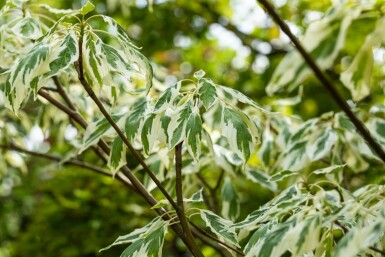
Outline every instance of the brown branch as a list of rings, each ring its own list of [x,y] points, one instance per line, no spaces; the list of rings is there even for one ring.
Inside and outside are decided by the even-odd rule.
[[[70,109],[52,97],[47,93],[40,89],[39,95],[49,101],[53,105],[68,115],[71,120],[73,120],[79,124],[85,129],[87,128],[88,124],[80,114],[76,111]],[[122,173],[127,177],[139,193],[146,201],[150,206],[155,206],[158,202],[147,190],[144,186],[136,177],[126,165],[121,168]],[[178,223],[171,226],[171,227],[178,236],[185,242],[185,236],[181,227]],[[102,150],[105,154],[109,155],[110,149],[108,145],[102,140],[98,141],[98,145]],[[158,208],[154,210],[167,221],[172,217],[164,213],[167,213],[162,208]]]
[[[328,91],[334,100],[345,113],[363,137],[367,142],[373,151],[379,156],[381,160],[385,163],[385,153],[382,148],[376,140],[372,137],[370,133],[366,127],[356,116],[334,86],[328,77],[326,77],[319,67],[308,52],[305,49],[297,38],[291,31],[287,24],[283,21],[274,7],[268,0],[258,0],[261,4],[265,8],[267,12],[279,26],[286,35],[288,36],[304,59],[313,71],[315,75],[322,84]]]
[[[111,125],[117,133],[127,147],[133,155],[136,160],[140,163],[144,170],[150,177],[154,182],[158,188],[170,203],[175,210],[179,210],[177,205],[158,179],[144,161],[137,151],[136,151],[122,131],[118,126],[104,107],[87,81],[85,80],[83,66],[82,52],[83,38],[84,28],[82,25],[81,30],[81,35],[79,39],[79,57],[78,61],[76,65],[76,69],[78,74],[78,78],[83,87],[87,93],[97,106],[102,114]]]
[[[90,170],[102,175],[106,176],[111,177],[111,173],[97,166],[89,164],[89,163],[82,161],[74,159],[68,160],[63,162],[61,158],[51,154],[41,153],[33,151],[30,151],[26,149],[20,147],[14,144],[11,143],[7,145],[0,145],[0,148],[11,150],[11,151],[15,151],[37,157],[46,159],[57,162],[62,162],[62,164],[65,165],[71,165]],[[121,182],[133,190],[136,191],[132,186],[132,185],[128,179],[124,176],[123,177],[120,173],[116,174],[116,178]]]
[[[28,150],[20,147],[12,143],[7,144],[9,145],[0,145],[0,148],[6,149],[38,157],[46,159],[57,162],[61,162],[62,158],[56,156],[51,154],[41,153],[33,151]],[[86,169],[91,170],[100,174],[105,175],[111,177],[111,173],[97,166],[89,164],[89,163],[75,159],[71,159],[66,161],[62,162],[63,165],[71,165],[79,167]]]
[[[59,80],[57,76],[55,76],[54,75],[53,80],[57,88],[57,91],[67,104],[70,109],[75,110],[76,110],[76,108],[64,90],[61,85]]]
[[[182,149],[183,141],[175,146],[175,163],[176,189],[176,193],[178,209],[176,210],[180,223],[185,234],[186,238],[191,246],[190,250],[194,256],[203,257],[203,254],[197,246],[188,224],[188,222],[184,210],[183,188],[182,179]]]
[[[347,234],[349,231],[349,229],[340,222],[337,220],[336,220],[333,222],[343,230],[344,234]],[[372,247],[367,247],[371,250],[381,254],[381,255],[385,256],[385,251],[371,246]]]

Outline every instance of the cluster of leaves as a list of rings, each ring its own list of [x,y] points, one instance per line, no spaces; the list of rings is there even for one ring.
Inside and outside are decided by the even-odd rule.
[[[115,176],[122,167],[133,167],[137,175],[141,176],[142,167],[131,161],[127,145],[106,117],[102,117],[86,95],[77,77],[84,73],[85,82],[99,91],[98,96],[108,108],[109,115],[140,154],[166,188],[174,195],[175,173],[174,159],[175,147],[183,143],[183,185],[188,193],[199,191],[184,202],[199,208],[190,208],[191,218],[199,214],[198,222],[205,225],[220,241],[239,249],[247,256],[281,256],[289,253],[293,256],[355,256],[360,253],[377,256],[385,230],[384,187],[379,185],[367,185],[368,181],[349,184],[346,180],[359,174],[384,172],[383,165],[343,113],[328,113],[306,121],[271,111],[271,106],[261,106],[237,90],[217,84],[200,71],[195,72],[193,80],[184,79],[167,88],[155,77],[150,63],[133,43],[123,28],[112,18],[102,15],[90,15],[95,7],[89,2],[78,10],[57,10],[45,5],[36,6],[24,1],[9,0],[0,13],[1,57],[9,61],[0,63],[0,105],[8,108],[25,120],[22,125],[9,111],[1,109],[0,138],[3,146],[16,143],[23,144],[31,127],[28,107],[30,94],[41,103],[47,126],[54,123],[70,125],[67,115],[59,116],[43,98],[38,98],[39,92],[58,89],[63,85],[71,100],[90,123],[84,132],[76,127],[78,134],[68,142],[70,147],[68,159],[96,146],[102,140],[111,146],[107,166]],[[343,57],[352,24],[363,19],[371,19],[372,31],[362,38],[363,44],[349,65],[338,74],[343,85],[350,90],[354,102],[364,100],[370,93],[371,70],[374,65],[372,48],[384,45],[382,5],[377,2],[362,4],[352,3],[333,6],[320,21],[313,22],[304,34],[303,44],[323,70],[332,69]],[[130,244],[121,256],[160,256],[169,226],[174,224],[172,220],[164,220],[158,216],[145,226],[117,239],[112,245]],[[270,95],[283,90],[292,91],[310,77],[311,72],[297,52],[292,51],[281,62],[266,89]],[[385,103],[367,106],[354,106],[356,112],[369,128],[376,140],[385,148]],[[241,213],[242,192],[237,180],[266,188],[273,197],[250,213]],[[7,150],[5,155],[0,156],[1,165],[16,168],[26,169],[19,155]],[[220,175],[214,188],[201,177],[208,170],[212,176]],[[143,180],[149,192],[157,187],[145,175]],[[215,204],[217,188],[221,188],[220,209]],[[152,208],[157,209],[170,207],[164,199]],[[211,202],[205,195],[211,193]]]

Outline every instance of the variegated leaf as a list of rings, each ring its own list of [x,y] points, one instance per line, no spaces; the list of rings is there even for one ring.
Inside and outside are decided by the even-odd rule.
[[[251,99],[245,95],[238,91],[228,87],[222,86],[217,86],[224,92],[223,95],[224,97],[231,98],[228,100],[235,100],[245,104],[247,104],[263,112],[264,112],[271,113],[269,112],[256,103]]]
[[[372,130],[370,130],[372,134],[385,149],[385,121],[384,119],[376,118],[372,118],[369,122],[368,127]]]
[[[201,78],[203,79],[199,79],[199,89],[198,91],[199,95],[204,107],[205,107],[206,111],[213,106],[216,101],[218,96],[216,90],[216,85],[209,79]]]
[[[321,228],[321,219],[319,215],[315,215],[306,218],[306,219],[298,223],[294,220],[283,223],[273,227],[271,230],[267,230],[267,226],[262,228],[263,232],[268,232],[263,235],[262,233],[257,231],[257,236],[253,235],[253,241],[256,241],[253,246],[247,246],[250,250],[246,256],[250,257],[254,256],[263,257],[280,257],[287,251],[291,251],[292,256],[299,257],[306,253],[311,251],[318,245]]]
[[[171,121],[170,121],[167,129],[168,139],[169,148],[171,149],[181,142],[186,138],[186,124],[189,118],[192,113],[192,106],[190,100],[183,105],[179,107],[173,112]]]
[[[207,227],[209,227],[211,231],[217,235],[218,237],[222,238],[239,247],[236,234],[235,229],[231,227],[232,223],[229,221],[222,218],[210,211],[206,210],[200,210],[201,216]]]
[[[85,31],[83,38],[83,46],[82,46],[84,73],[87,80],[89,84],[95,87],[102,87],[104,78],[109,75],[110,77],[108,65],[102,52],[102,42],[98,39],[94,40],[93,35]],[[112,82],[112,80],[109,81]]]
[[[226,177],[226,178],[222,187],[222,193],[221,191],[222,199],[222,208],[221,215],[226,219],[232,220],[233,221],[237,219],[240,213],[240,205],[238,196],[236,191],[229,177]]]
[[[116,49],[106,44],[102,43],[101,46],[101,50],[108,65],[109,70],[119,74],[124,78],[126,83],[130,82],[131,75],[134,70],[134,67],[130,65],[126,59],[126,57],[123,51],[119,50]]]
[[[123,236],[119,236],[115,241],[115,242],[108,246],[100,250],[101,251],[98,252],[107,250],[114,246],[118,245],[131,243],[142,240],[143,239],[147,237],[149,233],[156,231],[159,228],[166,227],[167,223],[162,220],[161,217],[158,217],[154,219],[144,227],[136,229],[132,232],[128,234]]]
[[[253,246],[249,246],[249,251],[246,255],[246,257],[279,257],[286,252],[287,248],[287,240],[285,240],[289,231],[295,226],[295,219],[287,222],[277,225],[266,234],[259,238],[253,238],[257,242]]]
[[[293,145],[286,151],[282,157],[283,158],[282,160],[281,167],[286,170],[292,169],[293,170],[298,170],[303,168],[309,161],[306,151],[307,146],[307,142],[306,141],[302,141],[297,143]]]
[[[338,138],[337,134],[330,128],[325,128],[321,133],[316,135],[317,136],[314,142],[309,142],[311,143],[307,145],[307,151],[309,158],[313,161],[315,161],[323,158],[332,152],[331,151],[331,150]]]
[[[265,167],[269,167],[270,165],[271,160],[273,156],[274,149],[273,145],[274,146],[273,136],[270,131],[270,128],[269,123],[265,128],[262,138],[262,143],[259,150],[258,151],[258,155],[264,166]]]
[[[344,86],[349,89],[352,95],[353,101],[359,101],[366,97],[370,94],[370,86],[372,77],[371,74],[373,63],[373,57],[372,46],[367,46],[363,49],[361,49],[355,57],[350,67],[345,71],[341,74],[340,79]]]
[[[178,95],[181,88],[181,83],[179,80],[179,82],[172,86],[166,89],[159,98],[156,102],[153,111],[155,113],[159,113],[164,111],[169,107],[170,107],[175,99]]]
[[[126,158],[126,149],[127,149],[120,136],[117,136],[113,142],[111,149],[110,156],[109,154],[108,166],[114,174],[124,165],[127,163]]]
[[[372,76],[373,56],[373,47],[381,42],[381,35],[383,32],[383,28],[385,25],[385,18],[378,19],[376,27],[372,33],[367,36],[365,42],[359,51],[355,56],[353,61],[348,69],[341,73],[340,79],[344,86],[350,90],[352,97],[354,101],[359,101],[367,97],[370,93],[370,88]]]
[[[201,117],[199,113],[199,109],[195,106],[192,110],[191,114],[188,118],[186,124],[186,139],[187,149],[192,157],[196,160],[198,160],[200,156],[201,152],[202,127],[202,122]]]
[[[291,176],[298,175],[298,173],[290,170],[283,170],[273,175],[270,179],[270,181],[274,182],[283,180],[284,179]]]
[[[379,216],[373,221],[365,226],[361,228],[355,228],[349,231],[349,233],[344,236],[338,243],[335,248],[334,252],[333,257],[354,257],[362,251],[372,245],[379,241],[379,240],[383,235],[385,231],[385,216],[382,210]]]
[[[277,184],[273,181],[271,181],[271,179],[264,171],[254,168],[252,169],[247,169],[247,178],[254,182],[255,183],[257,183],[266,188],[274,192],[277,190]]]
[[[7,107],[13,109],[16,114],[22,102],[29,94],[32,89],[36,97],[37,92],[46,80],[67,68],[78,59],[78,53],[77,40],[74,32],[70,31],[66,36],[60,36],[54,35],[38,42],[25,57],[21,58],[18,63],[11,68],[11,72],[9,80],[6,84],[6,88],[5,92],[7,99]]]
[[[137,48],[136,46],[132,44],[132,42],[124,28],[119,25],[115,20],[110,17],[104,15],[100,15],[101,18],[102,16],[103,21],[108,24],[108,33],[115,37],[120,41],[133,47]]]
[[[151,115],[147,116],[143,123],[143,125],[141,133],[141,138],[144,152],[148,155],[152,149],[155,144],[155,143],[159,138],[159,136],[161,128],[161,123],[160,116],[155,114],[149,114]]]
[[[167,226],[162,226],[147,234],[146,237],[140,239],[134,242],[127,248],[124,251],[121,255],[121,257],[141,257],[145,256],[150,257],[161,257],[163,248],[164,238],[167,232]]]
[[[226,137],[232,151],[234,152],[245,162],[249,159],[254,150],[255,144],[256,146],[257,129],[254,123],[248,119],[248,117],[242,114],[238,111],[225,106],[223,109],[222,120],[222,133],[224,137]]]
[[[318,169],[312,172],[315,174],[326,174],[341,170],[342,169],[347,165],[334,165],[324,168]]]
[[[11,108],[16,114],[22,102],[28,95],[30,91],[31,86],[37,87],[37,85],[40,76],[50,71],[48,58],[49,52],[49,46],[43,43],[37,43],[31,50],[27,55],[22,58],[12,67],[10,77],[5,89],[5,94],[8,101],[6,104],[6,107]]]
[[[130,142],[134,141],[135,139],[139,134],[139,130],[142,126],[142,124],[144,121],[144,116],[146,112],[148,107],[148,103],[146,98],[142,97],[144,98],[139,98],[133,105],[126,120],[125,125],[125,132],[127,137]]]
[[[146,92],[148,93],[152,86],[153,82],[152,83],[153,75],[153,69],[148,59],[132,46],[124,46],[124,51],[126,55],[128,60],[137,66],[137,70],[138,74],[142,74],[144,77],[146,81]]]
[[[107,134],[114,133],[114,129],[108,121],[107,119],[103,118],[101,118],[101,119],[95,122],[89,124],[85,132],[83,139],[82,146],[80,150],[80,152],[84,151],[85,150],[89,147],[97,143],[103,135]],[[111,115],[113,121],[119,125],[122,123],[124,115]]]
[[[78,60],[79,55],[78,42],[75,33],[71,31],[65,36],[57,39],[51,43],[52,47],[50,50],[49,58],[50,64],[49,62],[50,72],[46,75],[51,76],[56,75],[60,72],[66,69],[76,61]]]
[[[361,11],[361,7],[355,8],[342,8],[342,4],[339,8],[328,13],[324,18],[312,23],[306,31],[302,42],[307,51],[309,51],[312,56],[316,57],[318,66],[322,69],[328,68],[332,65],[342,48],[344,47],[347,31],[352,21],[360,15]],[[286,55],[275,71],[265,91],[270,95],[272,95],[284,88],[288,91],[292,91],[310,75],[311,71],[300,54],[296,51],[293,51]]]
[[[267,224],[264,224],[260,227],[254,233],[250,238],[244,249],[244,253],[247,255],[248,255],[252,254],[253,248],[263,237],[266,234],[271,230],[272,226],[271,222]]]
[[[13,31],[16,35],[30,39],[35,40],[42,36],[43,35],[39,22],[28,14],[24,17],[24,18],[17,22],[15,26],[13,27]]]

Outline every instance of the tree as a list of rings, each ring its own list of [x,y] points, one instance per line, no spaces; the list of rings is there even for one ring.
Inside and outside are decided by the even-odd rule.
[[[180,255],[188,251],[194,256],[365,256],[383,256],[385,223],[383,174],[385,159],[385,145],[384,60],[378,56],[385,41],[383,12],[385,7],[381,1],[349,1],[334,4],[318,20],[309,23],[300,42],[269,1],[259,0],[261,5],[292,42],[295,49],[280,48],[271,43],[269,52],[253,46],[252,37],[227,21],[223,23],[258,55],[258,51],[285,55],[272,74],[266,89],[268,96],[298,90],[298,94],[288,98],[269,98],[260,104],[236,89],[221,85],[204,72],[203,62],[190,78],[183,78],[167,86],[163,67],[149,61],[118,22],[109,16],[96,13],[95,6],[90,1],[78,9],[56,9],[44,4],[34,4],[19,0],[9,0],[1,10],[1,51],[0,92],[2,97],[0,114],[2,118],[0,135],[2,154],[0,158],[3,180],[11,182],[16,172],[26,172],[25,161],[33,157],[71,167],[77,167],[118,181],[124,186],[119,188],[136,194],[126,201],[148,205],[146,214],[153,217],[147,224],[136,224],[101,251],[110,251],[116,246],[126,244],[120,256],[143,256]],[[281,111],[301,101],[302,94],[318,82],[342,111],[327,112],[305,120]],[[77,191],[84,201],[99,206],[106,195],[96,187],[94,197]],[[208,12],[206,20],[222,18],[212,5],[203,3]],[[186,249],[166,246],[182,241]],[[40,132],[44,142],[37,143],[32,139]],[[158,11],[149,3],[149,13]],[[60,176],[49,171],[47,176]],[[107,246],[111,239],[103,238]],[[352,99],[344,100],[349,93]],[[74,205],[63,200],[62,204]]]

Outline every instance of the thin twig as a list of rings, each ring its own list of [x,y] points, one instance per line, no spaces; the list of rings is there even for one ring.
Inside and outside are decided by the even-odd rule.
[[[76,110],[76,108],[64,90],[61,85],[57,76],[55,76],[54,75],[53,80],[57,88],[57,91],[67,104],[70,109],[75,110]]]
[[[344,234],[347,234],[349,231],[349,229],[340,222],[337,220],[336,220],[333,222],[343,230]],[[381,254],[381,255],[385,256],[385,251],[383,250],[381,250],[372,246],[371,247],[367,247],[371,250]]]
[[[170,195],[162,185],[155,175],[147,165],[137,151],[133,147],[125,135],[112,118],[102,104],[91,87],[85,79],[84,74],[83,65],[82,50],[83,44],[84,24],[81,24],[81,31],[79,41],[79,56],[78,61],[75,65],[78,74],[78,78],[83,87],[88,94],[97,106],[103,115],[111,125],[138,162],[140,163],[144,170],[150,177],[162,193],[170,203],[177,212],[179,212],[179,208]],[[183,231],[183,236],[181,237],[184,241],[186,245],[194,255],[199,257],[203,256],[199,250],[196,246],[194,240],[191,242],[188,237],[187,231]],[[136,180],[138,179],[129,171],[126,175],[131,181],[130,177]],[[146,190],[142,193],[148,193],[145,188],[141,189],[139,187],[138,190]],[[132,181],[133,185],[135,183]]]
[[[150,177],[175,210],[179,210],[177,205],[170,195],[162,185],[161,183],[150,169],[136,150],[135,150],[122,131],[118,126],[104,107],[95,93],[91,87],[85,79],[84,75],[82,54],[83,36],[84,31],[84,27],[82,25],[81,30],[81,35],[79,39],[79,57],[78,61],[76,65],[76,69],[78,73],[79,80],[83,87],[94,102],[96,104],[100,111],[117,133],[127,147],[133,155],[136,160],[140,163],[144,170]]]
[[[31,151],[20,147],[12,143],[11,143],[7,145],[0,145],[0,148],[6,149],[26,154],[50,160],[57,162],[61,162],[62,158],[56,156],[51,154],[35,152],[36,151]],[[91,170],[100,174],[105,175],[111,177],[111,173],[97,166],[89,164],[89,163],[75,159],[71,159],[63,162],[61,163],[64,165],[71,165]]]
[[[76,111],[70,109],[52,97],[46,92],[40,89],[39,95],[49,101],[53,105],[68,115],[70,119],[75,121],[85,129],[87,128],[88,124],[80,114]],[[144,186],[136,177],[127,166],[122,166],[121,170],[125,176],[129,179],[132,184],[143,198],[145,199],[150,206],[155,206],[158,202],[147,190]],[[185,242],[185,236],[182,229],[178,224],[171,225],[171,227],[178,236]],[[102,150],[105,154],[109,155],[110,149],[108,145],[102,140],[98,141],[98,145]],[[172,218],[168,215],[165,215],[165,210],[161,208],[158,208],[154,210],[166,220]]]
[[[382,148],[377,141],[373,138],[368,130],[364,124],[358,119],[349,106],[339,93],[332,83],[329,78],[327,78],[313,59],[309,53],[308,53],[294,34],[293,34],[288,26],[279,15],[273,5],[267,0],[258,0],[264,7],[269,15],[272,17],[286,35],[288,36],[307,63],[313,71],[316,76],[321,83],[328,91],[334,100],[345,113],[363,137],[367,142],[371,148],[381,159],[385,164],[385,153]]]
[[[177,200],[178,210],[176,210],[180,223],[188,241],[191,246],[191,251],[193,255],[198,257],[203,257],[203,254],[197,246],[194,238],[189,227],[187,219],[184,210],[183,188],[182,179],[182,149],[183,141],[175,146],[175,162],[176,190],[176,194]]]

